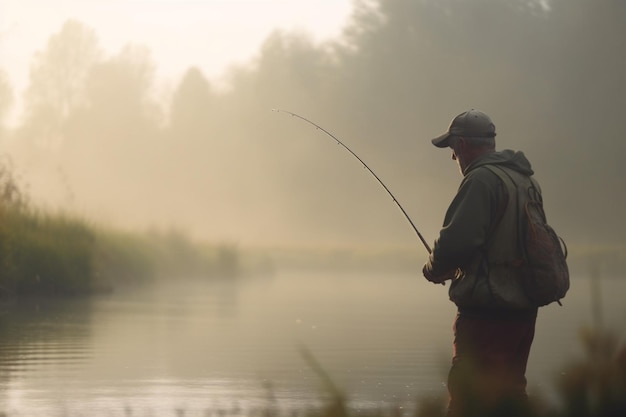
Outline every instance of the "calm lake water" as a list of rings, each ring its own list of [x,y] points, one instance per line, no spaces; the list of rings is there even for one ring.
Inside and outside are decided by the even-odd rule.
[[[324,397],[323,384],[301,355],[301,346],[310,351],[357,408],[390,407],[398,404],[410,408],[420,397],[445,394],[445,380],[451,352],[451,325],[456,310],[447,298],[447,287],[429,284],[418,275],[400,275],[283,271],[270,278],[246,279],[236,284],[173,279],[155,286],[86,299],[40,300],[0,309],[0,410],[12,416],[124,416],[207,415],[208,410],[235,413],[276,405],[282,410],[298,409],[319,404]],[[591,324],[590,281],[576,277],[562,308],[555,304],[541,309],[528,373],[530,392],[549,393],[564,363],[582,355],[577,333],[582,326]],[[601,286],[605,324],[623,333],[626,311],[622,296],[626,293],[626,280],[604,279]]]

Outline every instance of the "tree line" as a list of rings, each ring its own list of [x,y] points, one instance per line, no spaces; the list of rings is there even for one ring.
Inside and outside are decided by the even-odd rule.
[[[22,159],[29,172],[44,172],[41,189],[54,194],[58,205],[104,210],[109,204],[124,207],[124,221],[168,221],[199,230],[203,234],[299,239],[316,236],[321,240],[401,241],[414,239],[399,216],[394,216],[392,205],[349,160],[309,128],[270,112],[273,107],[285,108],[311,118],[344,139],[388,181],[428,236],[434,236],[460,177],[446,154],[431,148],[428,139],[444,130],[453,116],[468,108],[479,108],[492,115],[498,129],[498,147],[521,149],[529,156],[544,188],[549,219],[570,242],[623,244],[626,228],[621,219],[626,203],[619,159],[626,147],[621,138],[621,113],[626,107],[626,54],[620,52],[625,33],[626,4],[617,0],[555,0],[548,2],[524,0],[355,1],[353,14],[340,37],[318,45],[305,33],[277,31],[267,38],[253,61],[232,68],[224,74],[225,89],[207,78],[200,67],[190,67],[168,94],[159,89],[156,67],[146,46],[130,45],[111,55],[101,49],[96,32],[85,23],[69,19],[32,59],[29,85],[24,94],[24,110],[17,128],[2,130],[3,143],[12,143],[11,152]],[[6,73],[0,80],[0,117],[10,110],[11,85]]]

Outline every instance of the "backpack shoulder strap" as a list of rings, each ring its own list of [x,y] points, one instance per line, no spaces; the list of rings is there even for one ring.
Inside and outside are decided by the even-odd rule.
[[[520,195],[521,190],[519,185],[514,179],[512,174],[505,168],[497,165],[483,165],[502,181],[508,194],[508,205],[515,204],[511,207],[505,207],[505,210],[515,210],[514,212],[515,220],[511,220],[515,223],[516,243],[516,252],[523,258],[524,249],[522,232],[523,228],[523,204]],[[499,214],[499,221],[501,221],[505,214],[504,212]]]
[[[519,191],[518,186],[509,173],[503,168],[497,165],[488,164],[483,166],[483,168],[486,168],[499,178],[502,182],[504,186],[504,192],[506,193],[504,197],[505,203],[503,204],[499,204],[500,212],[496,214],[494,226],[501,220],[504,214],[504,209],[505,211],[512,200],[510,195],[513,191],[516,194],[515,197],[516,204],[519,206],[519,197],[517,194]],[[516,209],[519,215],[519,207]]]
[[[487,164],[483,166],[500,178],[506,184],[512,186],[506,188],[518,189],[518,186],[509,172],[504,168],[498,165]]]

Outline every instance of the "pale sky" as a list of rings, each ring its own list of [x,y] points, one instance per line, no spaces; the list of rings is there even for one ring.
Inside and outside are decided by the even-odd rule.
[[[352,11],[352,0],[0,0],[0,68],[6,71],[18,97],[26,86],[29,68],[34,51],[44,49],[51,34],[59,32],[65,20],[75,19],[94,29],[106,54],[115,54],[128,42],[148,46],[158,67],[157,78],[175,80],[190,66],[199,66],[207,76],[216,80],[231,64],[245,62],[252,58],[268,34],[275,29],[304,30],[320,41],[338,36]]]

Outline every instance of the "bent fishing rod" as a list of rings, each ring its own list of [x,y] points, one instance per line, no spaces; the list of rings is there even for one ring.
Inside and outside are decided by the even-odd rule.
[[[293,117],[295,117],[315,127],[316,129],[321,131],[331,138],[344,148],[363,165],[385,190],[390,195],[394,202],[399,208],[408,221],[428,252],[431,253],[431,249],[430,247],[409,216],[395,196],[372,169],[356,154],[346,145],[334,135],[319,125],[304,117],[289,111],[278,109],[271,109],[274,111],[281,113],[285,113]]]

